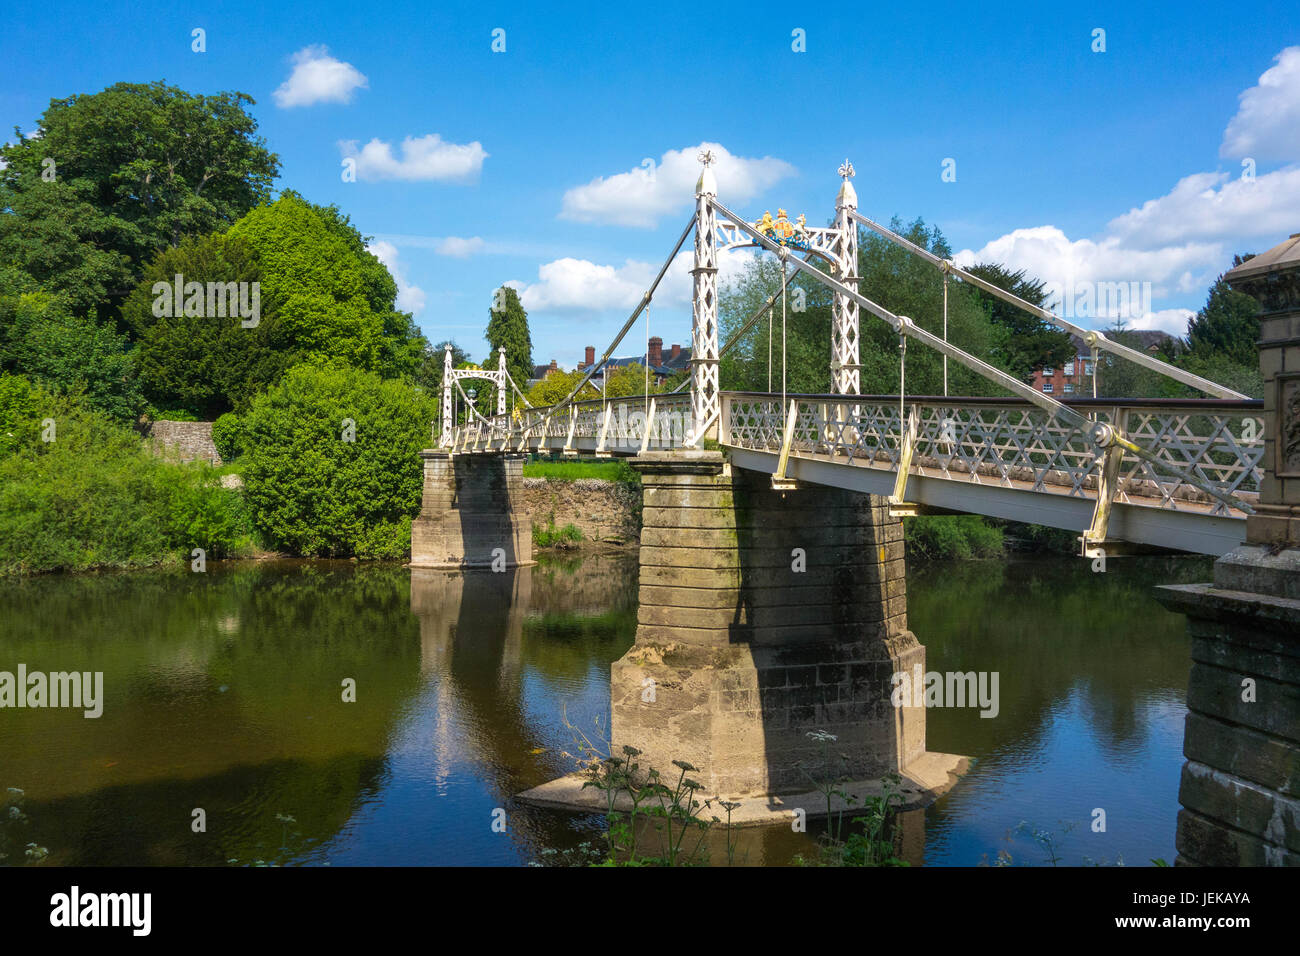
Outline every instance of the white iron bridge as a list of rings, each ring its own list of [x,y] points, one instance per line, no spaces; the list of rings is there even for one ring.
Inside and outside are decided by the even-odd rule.
[[[1119,429],[1152,454],[1147,457],[1098,447],[1091,428],[1073,426],[1027,401],[1011,398],[907,396],[901,407],[898,396],[791,395],[723,391],[718,441],[734,466],[772,475],[774,481],[794,489],[800,481],[889,497],[894,514],[970,513],[1077,531],[1087,538],[1085,554],[1120,553],[1130,544],[1216,555],[1229,551],[1245,538],[1245,518],[1259,496],[1263,450],[1262,401],[1223,399],[1145,400],[1080,399],[1066,403],[1091,422]],[[690,395],[666,394],[569,403],[562,408],[520,408],[517,413],[478,419],[454,429],[454,454],[548,453],[623,456],[690,447]]]
[[[705,150],[693,214],[653,282],[602,356],[559,404],[531,408],[508,372],[503,351],[496,370],[453,369],[450,348],[445,352],[441,423],[434,444],[454,454],[551,453],[625,456],[719,444],[733,466],[769,474],[775,488],[793,491],[806,482],[885,496],[895,517],[929,512],[975,514],[1078,531],[1083,555],[1094,558],[1150,546],[1220,556],[1241,543],[1263,481],[1263,403],[1071,322],[925,250],[858,212],[852,163],[844,161],[833,224],[817,228],[779,213],[751,223],[718,201],[712,154]],[[1206,399],[1098,399],[1095,374],[1092,397],[1059,401],[958,347],[947,336],[948,282],[972,286],[1088,343],[1097,371],[1100,355],[1146,368]],[[780,392],[748,393],[720,389],[719,360],[767,315],[770,342],[779,300],[784,344],[786,290],[798,274],[833,293],[829,369],[832,395],[786,394],[783,344]],[[634,397],[583,401],[577,399],[644,311],[647,316],[652,298],[675,256],[694,233],[691,375],[687,392],[648,394]],[[871,300],[858,286],[858,230],[866,228],[931,265],[943,278],[942,330],[937,334]],[[725,344],[719,342],[717,258],[722,251],[748,247],[776,254],[785,281]],[[942,355],[946,393],[951,360],[996,386],[1006,398],[908,395],[905,356],[909,340]],[[859,321],[861,317],[887,324],[899,337],[899,387],[896,395],[860,395]],[[496,385],[496,416],[478,413],[461,380],[478,378]],[[468,421],[457,424],[453,390],[465,399]],[[522,401],[507,414],[507,385]]]

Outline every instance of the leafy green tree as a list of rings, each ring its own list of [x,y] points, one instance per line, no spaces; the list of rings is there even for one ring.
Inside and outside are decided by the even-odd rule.
[[[139,344],[141,374],[149,397],[156,405],[183,408],[208,419],[228,410],[244,411],[254,395],[276,381],[292,364],[337,360],[390,377],[416,376],[425,360],[426,342],[406,314],[395,310],[396,285],[384,265],[365,248],[365,240],[335,207],[314,206],[295,194],[287,194],[275,203],[255,210],[225,232],[188,240],[157,255],[123,307],[123,319]],[[178,274],[188,282],[256,285],[257,315],[211,313],[206,304],[202,315],[177,314],[175,308],[156,310],[155,284],[166,290]],[[251,293],[241,304],[253,305]]]
[[[38,121],[39,135],[18,134],[16,142],[0,148],[0,210],[0,254],[13,260],[49,291],[64,293],[78,313],[93,308],[110,315],[135,284],[142,268],[160,249],[178,246],[185,236],[206,234],[228,225],[268,198],[280,162],[256,134],[257,123],[244,109],[255,101],[244,93],[192,94],[159,81],[147,84],[119,83],[95,94],[82,94],[52,101]]]
[[[186,239],[179,247],[162,251],[146,269],[140,283],[123,304],[122,319],[136,341],[141,380],[147,396],[157,407],[183,409],[207,420],[235,408],[246,408],[253,395],[278,379],[296,359],[295,343],[284,332],[273,301],[258,293],[256,325],[246,326],[239,312],[238,296],[220,302],[224,316],[210,313],[205,293],[201,315],[187,315],[176,308],[172,292],[175,276],[181,275],[185,282],[244,284],[245,304],[252,305],[251,287],[263,278],[254,251],[247,241],[221,234]],[[218,302],[214,296],[211,310],[216,314]]]
[[[747,333],[720,362],[720,377],[723,388],[753,391],[768,391],[770,366],[772,390],[781,390],[783,355],[789,392],[824,392],[830,389],[830,362],[831,295],[825,287],[800,275],[786,292],[784,350],[782,338],[782,306],[779,293],[783,282],[780,263],[774,256],[763,255],[748,262],[736,280],[723,286],[719,294],[720,345],[731,340],[744,322],[776,293],[776,306]]]
[[[248,242],[262,275],[261,294],[277,321],[277,335],[292,348],[296,359],[322,362],[340,358],[356,368],[370,370],[389,377],[414,375],[420,367],[427,343],[412,324],[410,316],[395,310],[396,286],[381,263],[364,248],[364,238],[330,207],[316,207],[292,193],[271,204],[258,207],[229,228],[228,235]]]
[[[484,363],[485,367],[495,368],[497,364],[497,353],[500,348],[505,348],[507,369],[510,375],[521,389],[525,387],[533,372],[532,346],[526,313],[521,304],[516,290],[508,286],[502,286],[496,290],[485,336],[491,348],[490,354]]]
[[[554,405],[563,400],[583,378],[583,372],[576,370],[571,372],[555,371],[535,383],[526,393],[530,404],[537,407]],[[600,389],[589,383],[574,400],[588,400],[600,397]]]
[[[420,510],[423,478],[419,451],[428,445],[435,408],[427,393],[405,382],[381,379],[373,373],[337,365],[323,368],[296,366],[268,391],[256,397],[242,421],[244,479],[255,522],[273,548],[304,556],[399,558],[409,552],[411,520]]]
[[[1253,367],[1258,366],[1258,344],[1260,329],[1258,314],[1259,304],[1253,297],[1230,288],[1220,274],[1211,287],[1205,305],[1189,322],[1187,336],[1189,351],[1199,359],[1208,360],[1213,354],[1223,356],[1240,366]],[[1240,265],[1254,256],[1234,255],[1233,266]]]
[[[646,367],[639,363],[631,363],[626,365],[616,366],[608,369],[604,391],[606,397],[633,397],[646,394]],[[664,386],[657,384],[653,373],[649,378],[649,394],[656,394],[664,391]]]
[[[988,312],[999,334],[992,355],[994,363],[1023,381],[1030,381],[1035,368],[1060,366],[1074,357],[1076,349],[1069,335],[1042,319],[972,285],[971,290]],[[998,263],[983,263],[971,267],[968,272],[1037,306],[1043,306],[1047,297],[1044,282],[1027,276],[1024,270],[1013,271]]]
[[[134,353],[128,350],[127,338],[107,322],[71,313],[63,299],[43,291],[0,293],[0,371],[20,372],[55,394],[78,394],[86,405],[122,422],[132,423],[144,409],[145,401],[136,372]]]

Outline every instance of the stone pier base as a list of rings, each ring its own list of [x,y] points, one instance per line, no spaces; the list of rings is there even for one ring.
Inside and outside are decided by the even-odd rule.
[[[1216,562],[1213,584],[1168,586],[1157,589],[1162,604],[1187,615],[1192,661],[1188,687],[1184,748],[1186,760],[1182,773],[1176,843],[1179,865],[1235,866],[1300,865],[1300,549],[1274,550],[1256,545],[1244,545]]]
[[[486,567],[499,569],[533,564],[531,521],[523,511],[522,456],[506,455],[454,456],[444,451],[426,450],[421,453],[424,463],[423,509],[412,525],[411,567],[448,569]]]
[[[717,452],[692,451],[645,455],[631,461],[643,477],[644,499],[637,638],[632,649],[611,667],[611,740],[616,756],[624,744],[640,750],[639,765],[677,776],[671,761],[689,762],[707,794],[734,797],[799,793],[831,779],[865,780],[904,770],[926,757],[924,707],[892,705],[893,674],[925,669],[925,649],[907,628],[905,571],[901,522],[889,517],[884,499],[825,487],[772,491],[769,476],[731,469]],[[835,736],[834,741],[810,737],[818,732]]]

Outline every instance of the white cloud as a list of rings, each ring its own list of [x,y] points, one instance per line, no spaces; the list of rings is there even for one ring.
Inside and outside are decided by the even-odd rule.
[[[401,159],[395,157],[391,145],[376,138],[372,139],[358,152],[356,140],[338,142],[342,155],[355,160],[357,178],[370,181],[381,180],[471,182],[478,177],[487,154],[478,141],[463,145],[443,141],[437,133],[420,137],[406,137],[400,145]]]
[[[485,241],[479,237],[446,237],[438,241],[435,247],[436,252],[441,255],[456,258],[465,258],[482,252],[486,247]]]
[[[399,263],[399,251],[392,243],[385,241],[373,241],[366,248],[388,268],[398,286],[396,305],[399,310],[417,314],[424,309],[426,302],[426,295],[422,288],[409,284],[403,266]]]
[[[1112,219],[1097,238],[1070,239],[1060,228],[1048,225],[1017,229],[974,250],[965,249],[953,257],[961,265],[992,261],[1022,270],[1060,289],[1077,289],[1080,284],[1150,283],[1151,300],[1173,295],[1198,296],[1229,264],[1231,253],[1251,251],[1258,241],[1266,245],[1294,231],[1300,219],[1300,162],[1249,179],[1229,172],[1201,172],[1182,177],[1168,193]],[[1260,85],[1242,94],[1242,107],[1227,128],[1222,153],[1235,155],[1258,146],[1259,154],[1300,158],[1300,47],[1289,47],[1276,57],[1278,63],[1261,77]],[[1185,335],[1186,309],[1152,310],[1148,301],[1142,319],[1132,319],[1133,328],[1158,328]],[[1114,317],[1098,307],[1096,321]]]
[[[1222,255],[1222,245],[1215,243],[1189,243],[1147,250],[1126,247],[1118,236],[1106,236],[1098,240],[1085,239],[1071,240],[1057,227],[1049,225],[1015,230],[988,243],[979,250],[962,250],[953,257],[957,264],[965,267],[982,262],[1000,262],[1048,283],[1056,283],[1068,288],[1080,283],[1148,281],[1154,284],[1179,283],[1184,275],[1213,266]]]
[[[590,261],[565,257],[539,266],[537,282],[531,283],[515,280],[505,283],[518,290],[524,307],[530,312],[593,313],[611,310],[630,312],[639,302],[655,278],[659,266],[648,262],[629,259],[619,266],[598,264]],[[657,290],[651,307],[689,308],[692,300],[692,277],[693,253],[684,250],[675,257]],[[722,252],[719,256],[719,282],[726,282],[741,272],[745,260],[755,254],[752,249]]]
[[[1175,308],[1149,312],[1140,318],[1130,319],[1125,323],[1125,328],[1133,330],[1159,330],[1178,338],[1186,337],[1189,319],[1196,314],[1190,310]]]
[[[1300,220],[1300,165],[1292,165],[1249,180],[1226,173],[1199,173],[1183,177],[1167,195],[1147,202],[1112,221],[1107,227],[1110,233],[1121,238],[1128,247],[1153,248],[1164,244],[1194,240],[1222,241],[1229,238],[1256,237],[1278,237],[1290,234]]]
[[[1240,94],[1240,105],[1237,113],[1227,125],[1219,156],[1226,158],[1272,159],[1286,161],[1300,160],[1300,46],[1292,46],[1282,50],[1275,58],[1275,64],[1262,74],[1257,85]]]
[[[289,77],[272,95],[280,108],[307,106],[319,103],[349,103],[356,88],[368,88],[367,77],[350,64],[331,57],[323,44],[306,47],[292,55],[293,69]]]
[[[665,152],[657,163],[649,158],[629,171],[595,179],[584,185],[571,188],[565,193],[560,217],[581,222],[596,222],[647,228],[654,228],[661,217],[680,211],[685,212],[693,202],[695,185],[702,169],[696,157],[703,148],[712,150],[717,160],[714,166],[721,201],[729,205],[743,204],[759,192],[797,172],[790,163],[771,157],[756,159],[736,156],[717,143],[702,143],[696,146]]]

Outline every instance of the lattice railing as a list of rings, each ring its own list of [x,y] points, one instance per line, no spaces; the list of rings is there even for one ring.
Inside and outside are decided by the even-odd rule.
[[[906,418],[915,415],[917,424],[912,474],[1081,497],[1096,497],[1100,451],[1086,430],[1075,428],[1031,404],[1014,400],[909,398],[901,411],[896,397],[792,396],[798,407],[790,451],[793,457],[819,456],[844,464],[893,470],[899,461]],[[1192,508],[1217,514],[1241,514],[1186,480],[1179,472],[1190,474],[1243,502],[1254,504],[1262,480],[1263,428],[1259,403],[1218,400],[1103,402],[1092,400],[1070,404],[1094,422],[1117,426],[1136,444],[1155,454],[1166,467],[1157,466],[1126,451],[1122,456],[1116,497],[1117,501],[1176,510]],[[465,452],[527,451],[540,449],[607,450],[623,453],[684,447],[691,423],[688,393],[653,395],[655,413],[647,423],[645,396],[578,402],[548,415],[549,409],[535,408],[462,425],[455,430],[454,450]],[[779,395],[723,393],[722,444],[779,453],[789,410]]]
[[[690,429],[691,401],[689,393],[649,395],[654,407],[654,415],[647,420],[648,401],[644,395],[572,403],[552,414],[550,408],[534,408],[459,425],[453,432],[453,449],[462,452],[491,452],[566,448],[592,450],[599,445],[625,453],[643,448],[659,450],[684,446]]]
[[[846,464],[895,469],[902,447],[904,416],[918,418],[911,473],[931,477],[1018,487],[1082,497],[1095,497],[1100,452],[1088,432],[1071,426],[1026,402],[994,400],[909,399],[901,413],[897,398],[865,396],[848,402],[841,396],[803,396],[786,399],[799,405],[790,449],[793,456],[821,456]],[[1124,404],[1072,403],[1093,421],[1119,426],[1133,442],[1157,455],[1169,467],[1161,468],[1125,451],[1121,462],[1117,501],[1173,509],[1193,507],[1219,514],[1240,514],[1187,481],[1178,471],[1188,473],[1252,505],[1262,480],[1263,430],[1258,403],[1214,400],[1161,403],[1143,401]],[[723,445],[779,453],[789,409],[779,396],[723,393]]]

